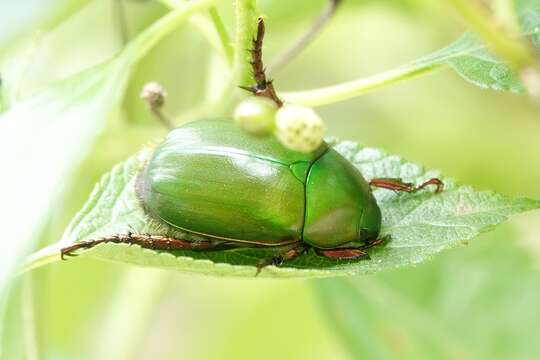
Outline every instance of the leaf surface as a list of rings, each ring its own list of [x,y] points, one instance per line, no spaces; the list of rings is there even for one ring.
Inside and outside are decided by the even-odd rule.
[[[489,89],[502,91],[521,92],[524,88],[516,74],[508,68],[506,64],[493,55],[479,39],[474,35],[470,33],[465,33],[450,45],[415,62],[412,66],[420,64],[424,66],[428,65],[448,65],[453,68],[456,72],[466,80],[480,87]]]
[[[458,246],[505,220],[512,215],[540,207],[540,202],[524,198],[511,198],[490,192],[478,192],[468,187],[455,185],[453,181],[446,179],[446,190],[441,194],[436,195],[427,190],[412,194],[398,194],[381,188],[374,192],[383,214],[382,236],[390,236],[390,241],[370,250],[371,260],[333,261],[318,256],[312,251],[280,267],[269,266],[263,269],[260,276],[271,277],[327,277],[331,276],[374,273],[381,270],[419,263],[428,259],[434,254],[446,249]],[[132,232],[171,236],[191,240],[201,238],[171,228],[147,217],[134,190],[138,174],[151,153],[147,148],[123,163],[118,165],[100,181],[84,208],[73,220],[61,242],[36,253],[29,261],[29,268],[60,259],[59,248],[76,242]],[[176,251],[169,252],[144,249],[136,245],[116,244],[107,243],[81,252],[82,256],[162,268],[174,269],[190,273],[237,276],[254,276],[256,270],[254,266],[261,260],[272,256],[277,250],[246,248],[210,252]],[[420,166],[373,148],[364,148],[353,142],[344,141],[334,143],[335,148],[360,169],[366,178],[381,177],[399,177],[409,182],[420,183],[429,178],[439,176],[435,171],[424,172]]]

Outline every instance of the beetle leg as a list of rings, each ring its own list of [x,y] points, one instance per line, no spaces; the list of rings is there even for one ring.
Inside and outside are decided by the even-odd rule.
[[[339,248],[337,249],[316,249],[316,253],[321,256],[331,259],[336,260],[345,260],[360,259],[364,258],[369,260],[370,258],[368,254],[364,251],[360,249],[356,248]]]
[[[354,248],[347,248],[325,249],[315,249],[316,253],[321,256],[331,259],[336,260],[341,260],[364,259],[369,260],[370,256],[364,251],[370,248],[378,245],[382,243],[385,239],[378,239],[371,241],[362,246]]]
[[[264,267],[272,265],[276,266],[280,266],[285,262],[292,260],[300,256],[306,252],[310,248],[306,245],[301,243],[278,254],[268,258],[262,260],[256,265],[257,269],[255,276],[259,275],[259,274]]]
[[[411,193],[420,190],[429,185],[436,185],[435,193],[439,193],[443,191],[444,183],[440,179],[436,178],[432,178],[417,186],[411,183],[407,183],[398,178],[375,178],[370,181],[369,185],[373,187],[389,189],[391,190]]]
[[[221,250],[230,246],[221,242],[211,241],[188,241],[165,236],[144,234],[135,234],[129,233],[127,234],[121,234],[99,239],[82,241],[61,249],[61,257],[64,261],[66,256],[77,256],[74,252],[80,249],[90,249],[97,245],[104,243],[121,243],[133,245],[138,245],[144,248],[156,250],[203,250],[207,251],[216,250]]]
[[[254,86],[245,86],[239,85],[241,86],[237,86],[240,88],[247,91],[253,93],[251,94],[256,94],[257,90],[258,89]]]
[[[257,23],[257,29],[256,36],[252,41],[253,48],[249,49],[252,59],[250,63],[252,67],[253,74],[256,84],[255,86],[238,86],[241,88],[251,92],[256,96],[266,97],[275,102],[278,107],[281,107],[283,104],[282,100],[278,97],[274,88],[272,81],[267,80],[264,65],[263,66],[262,51],[263,41],[265,33],[265,26],[263,18],[259,16]]]

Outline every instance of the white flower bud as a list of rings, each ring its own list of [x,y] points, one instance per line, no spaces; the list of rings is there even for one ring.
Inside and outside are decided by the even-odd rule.
[[[156,82],[148,82],[143,88],[140,95],[141,99],[148,103],[151,108],[159,108],[163,105],[166,98],[168,94],[160,84]]]
[[[283,145],[293,150],[303,152],[310,152],[315,150],[322,144],[326,127],[322,120],[312,108],[290,105],[285,105],[279,109],[276,115],[276,136]]]
[[[275,115],[278,106],[270,99],[259,97],[251,97],[246,99],[236,106],[234,113],[234,118],[235,124],[243,130],[255,136],[262,136],[269,135],[274,131]]]

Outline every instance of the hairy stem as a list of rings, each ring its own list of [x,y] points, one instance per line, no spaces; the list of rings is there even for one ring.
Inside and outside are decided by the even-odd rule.
[[[295,92],[281,92],[280,94],[284,101],[295,104],[315,107],[343,101],[363,94],[371,91],[376,90],[413,77],[441,68],[444,64],[423,63],[419,63],[413,66],[405,66],[368,77],[326,87],[311,90]]]
[[[265,27],[263,18],[259,16],[257,27],[257,33],[255,39],[252,40],[252,48],[250,49],[251,57],[250,63],[252,66],[253,75],[256,84],[253,86],[239,86],[243,89],[252,92],[254,95],[268,98],[275,102],[278,107],[282,107],[283,103],[277,95],[273,86],[272,82],[267,80],[264,66],[262,58],[262,50],[265,31]]]

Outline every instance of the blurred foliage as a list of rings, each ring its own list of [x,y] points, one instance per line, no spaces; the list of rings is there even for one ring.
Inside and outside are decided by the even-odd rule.
[[[36,324],[21,321],[21,297],[17,282],[7,305],[3,334],[3,358],[24,359],[29,331],[35,330],[39,359],[102,359],[104,350],[114,351],[115,359],[190,358],[351,358],[370,350],[373,357],[396,358],[387,341],[404,342],[401,354],[429,354],[452,347],[457,355],[471,354],[481,358],[532,358],[536,353],[538,272],[529,259],[539,248],[540,217],[536,212],[500,228],[466,250],[459,249],[427,265],[382,274],[371,278],[316,283],[318,296],[328,300],[336,288],[350,299],[339,300],[338,307],[357,298],[374,312],[359,315],[359,323],[366,326],[357,337],[346,337],[327,321],[330,315],[326,307],[318,308],[308,281],[254,281],[192,277],[88,260],[55,264],[33,273]],[[538,107],[524,95],[496,93],[474,87],[446,70],[320,110],[331,134],[385,149],[454,176],[458,181],[507,194],[540,198],[540,152]],[[321,36],[274,78],[277,90],[296,90],[332,84],[389,69],[447,45],[464,30],[462,23],[440,2],[424,0],[346,1]],[[79,210],[102,174],[146,144],[158,141],[166,132],[148,113],[138,98],[141,85],[152,79],[165,85],[170,96],[165,111],[180,123],[197,115],[190,107],[199,104],[212,61],[209,48],[202,37],[187,24],[160,42],[135,68],[123,100],[122,112],[109,119],[80,168],[59,187],[66,195],[48,210],[47,229],[37,240],[44,244],[58,240],[69,220]],[[112,57],[120,49],[118,23],[109,0],[94,0],[78,11],[76,2],[69,2],[75,15],[49,32],[41,25],[56,17],[52,0],[37,8],[24,4],[22,13],[4,2],[0,12],[12,21],[1,25],[3,35],[17,22],[24,31],[11,34],[9,44],[22,45],[25,35],[45,30],[44,40],[25,74],[21,98],[87,67]],[[308,0],[282,1],[260,0],[261,8],[268,18],[267,58],[277,53],[305,28],[325,2]],[[124,1],[130,39],[167,11],[151,1]],[[232,10],[228,1],[223,1],[219,9],[231,30]],[[365,338],[378,332],[382,322],[387,340],[375,339],[366,346]],[[434,335],[428,349],[417,341],[416,334]],[[430,332],[430,325],[451,336],[447,343]],[[32,10],[41,20],[23,22],[21,15]],[[123,346],[102,350],[96,345],[107,340]],[[375,292],[367,295],[358,289],[363,281]],[[403,301],[416,310],[409,315],[400,308]],[[7,46],[2,45],[2,59],[9,55]],[[106,321],[117,313],[121,321]],[[515,245],[528,240],[524,250]],[[392,310],[393,318],[385,314],[386,309]],[[422,330],[427,315],[430,323]]]
[[[507,240],[513,235],[508,231],[501,231],[499,237],[480,241],[464,251],[453,251],[418,269],[388,272],[379,276],[320,281],[316,283],[323,306],[323,313],[329,317],[328,324],[336,330],[355,358],[402,359],[529,359],[540,350],[536,339],[540,329],[540,310],[537,305],[540,300],[540,274],[533,270],[531,259],[525,252],[516,250]]]
[[[2,26],[3,30],[0,34],[0,47],[4,47],[8,44],[35,31],[43,31],[53,28],[66,19],[86,4],[90,2],[89,0],[60,0],[52,2],[33,0],[22,3],[11,3],[8,12],[10,16],[5,16]],[[7,7],[6,1],[3,5],[1,6]]]

